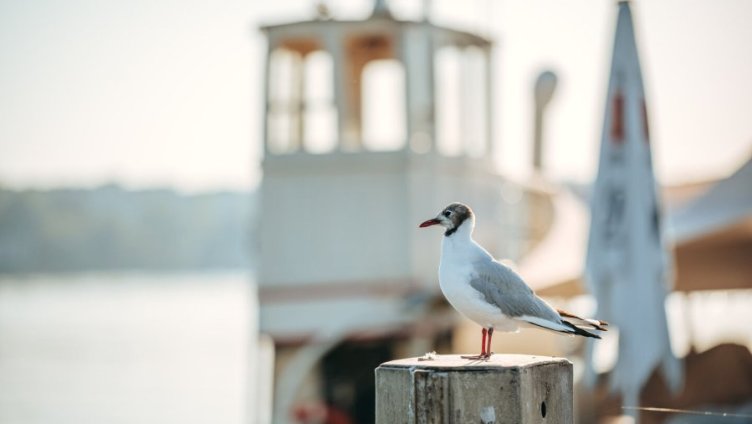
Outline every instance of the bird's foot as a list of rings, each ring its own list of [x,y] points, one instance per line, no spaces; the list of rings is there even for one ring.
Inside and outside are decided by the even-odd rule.
[[[486,352],[476,355],[463,355],[460,357],[464,359],[477,360],[488,360],[491,358],[492,352],[490,353],[484,353]]]

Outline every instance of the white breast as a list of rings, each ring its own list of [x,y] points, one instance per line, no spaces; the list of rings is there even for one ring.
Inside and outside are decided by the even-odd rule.
[[[487,302],[482,294],[469,285],[474,272],[471,264],[477,260],[482,260],[491,257],[486,251],[469,239],[470,243],[460,243],[446,238],[442,246],[442,254],[439,269],[439,281],[442,292],[450,304],[463,315],[484,327],[490,327],[502,331],[517,331],[517,321],[505,316],[498,307]]]

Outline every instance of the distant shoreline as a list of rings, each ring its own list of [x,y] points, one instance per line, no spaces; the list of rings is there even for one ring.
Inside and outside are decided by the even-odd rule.
[[[193,269],[97,269],[46,272],[42,271],[20,272],[0,272],[0,285],[3,281],[24,279],[31,280],[45,280],[49,279],[60,280],[84,280],[88,279],[99,280],[105,277],[109,279],[136,279],[145,277],[169,280],[174,279],[181,279],[187,277],[199,278],[204,277],[236,277],[240,275],[246,275],[251,280],[255,273],[255,269],[249,268],[215,268]]]
[[[129,191],[115,184],[91,189],[65,188],[41,191],[35,190],[19,191],[0,188],[0,274],[89,272],[129,272],[133,270],[153,272],[193,272],[208,269],[246,269],[251,266],[255,243],[256,197],[254,193],[236,192],[218,192],[186,195],[171,189]]]

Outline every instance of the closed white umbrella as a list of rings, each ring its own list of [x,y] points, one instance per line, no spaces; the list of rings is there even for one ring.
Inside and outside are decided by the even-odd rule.
[[[671,281],[670,256],[662,233],[661,216],[652,164],[647,112],[640,67],[629,2],[620,2],[619,6],[597,178],[595,182],[591,207],[591,225],[586,262],[586,282],[598,301],[598,316],[612,323],[619,331],[618,359],[611,377],[611,388],[621,392],[626,406],[637,406],[641,389],[655,368],[660,366],[670,387],[676,390],[682,385],[681,365],[671,351],[664,303]]]

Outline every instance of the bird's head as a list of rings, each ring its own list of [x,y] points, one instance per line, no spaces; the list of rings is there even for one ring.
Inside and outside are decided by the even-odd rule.
[[[463,223],[468,222],[471,227],[474,225],[474,215],[470,207],[461,203],[452,203],[445,208],[434,218],[426,220],[419,225],[420,228],[436,225],[440,225],[446,229],[445,235],[448,236],[454,233]]]

